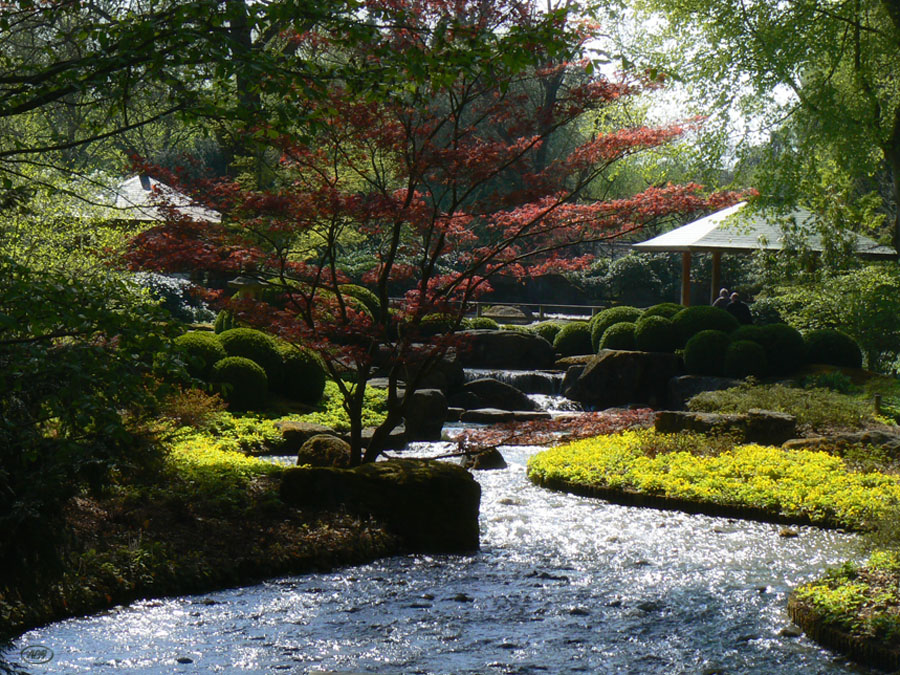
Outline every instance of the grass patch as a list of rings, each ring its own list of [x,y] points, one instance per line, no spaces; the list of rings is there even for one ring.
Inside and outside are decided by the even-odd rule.
[[[895,551],[881,551],[873,552],[867,563],[861,566],[848,562],[838,568],[828,571],[823,577],[800,586],[792,594],[792,602],[801,602],[813,611],[825,625],[833,626],[858,638],[873,639],[894,648],[900,647],[900,554]]]
[[[687,402],[690,410],[704,412],[745,413],[754,408],[770,410],[794,415],[800,427],[807,431],[820,432],[836,428],[858,429],[884,421],[876,418],[871,400],[862,395],[854,396],[843,394],[828,388],[798,388],[777,384],[765,384],[746,383],[725,390],[704,392],[693,397]]]
[[[550,449],[532,457],[528,464],[528,476],[535,483],[562,487],[611,489],[620,492],[645,494],[702,505],[747,508],[770,514],[773,519],[786,519],[859,530],[871,529],[886,512],[900,502],[900,477],[874,471],[864,472],[853,471],[842,458],[818,451],[789,450],[757,445],[732,446],[725,441],[692,434],[660,434],[650,431],[627,431],[617,434],[588,439]]]
[[[343,401],[337,384],[332,381],[328,381],[321,399],[315,412],[301,415],[290,415],[288,419],[325,425],[337,431],[350,431],[350,419],[343,405]],[[387,390],[367,387],[364,397],[364,405],[362,417],[362,427],[377,427],[386,419],[387,407]]]

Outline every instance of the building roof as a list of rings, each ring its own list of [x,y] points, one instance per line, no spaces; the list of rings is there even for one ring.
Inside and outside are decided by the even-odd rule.
[[[171,187],[146,175],[142,174],[133,177],[120,184],[117,188],[115,208],[122,210],[122,220],[162,222],[166,219],[157,206],[161,197],[178,209],[180,213],[196,221],[216,223],[221,222],[221,214],[197,204],[187,196]]]
[[[640,251],[720,252],[748,252],[758,250],[780,250],[783,246],[784,233],[783,228],[784,218],[771,218],[749,210],[744,211],[747,202],[741,202],[647,241],[635,244],[634,248]],[[823,251],[824,247],[821,235],[816,233],[815,216],[805,209],[797,209],[786,217],[802,228],[806,226],[808,230],[805,243],[812,251]],[[861,257],[882,258],[897,258],[897,253],[892,247],[880,245],[866,236],[850,233],[856,241],[857,252]]]

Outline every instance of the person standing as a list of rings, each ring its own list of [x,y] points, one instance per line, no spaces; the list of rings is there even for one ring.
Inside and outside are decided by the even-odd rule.
[[[713,303],[712,306],[722,309],[726,308],[730,301],[728,289],[722,288],[719,293],[719,295]]]
[[[753,322],[752,316],[748,305],[741,300],[738,292],[733,292],[730,297],[730,301],[725,309],[734,316],[742,324],[752,324]]]

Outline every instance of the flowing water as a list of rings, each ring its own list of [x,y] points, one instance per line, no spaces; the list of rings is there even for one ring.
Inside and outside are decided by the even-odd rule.
[[[509,469],[477,474],[483,488],[481,516],[482,550],[474,556],[402,556],[329,573],[277,579],[262,584],[201,595],[145,601],[89,617],[60,622],[25,634],[15,643],[13,654],[29,645],[41,645],[53,651],[53,660],[30,668],[32,673],[255,673],[336,671],[392,674],[431,673],[732,673],[789,674],[862,672],[801,637],[792,636],[784,608],[790,588],[846,559],[859,557],[854,536],[802,527],[798,538],[779,537],[779,526],[620,506],[531,487],[525,476],[525,462],[533,449],[505,448]],[[420,452],[438,452],[450,446],[418,443]]]

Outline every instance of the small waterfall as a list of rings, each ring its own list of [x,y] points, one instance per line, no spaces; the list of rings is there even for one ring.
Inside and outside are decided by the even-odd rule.
[[[464,372],[466,382],[483,378],[492,378],[510,385],[527,394],[541,394],[547,396],[560,396],[565,373],[560,371],[528,370],[508,370],[472,369],[466,368]]]
[[[584,412],[584,407],[580,403],[567,398],[561,395],[529,394],[528,398],[535,402],[538,406],[538,410],[554,413],[555,412]]]

